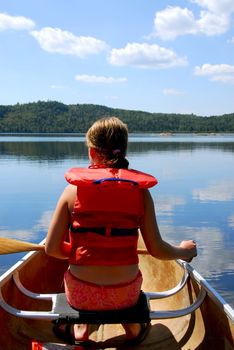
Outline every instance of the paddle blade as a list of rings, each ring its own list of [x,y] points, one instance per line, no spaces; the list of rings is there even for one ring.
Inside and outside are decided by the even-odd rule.
[[[44,246],[43,245],[35,244],[18,240],[8,238],[0,237],[0,254],[8,254],[22,252],[27,251],[40,250],[44,250]]]

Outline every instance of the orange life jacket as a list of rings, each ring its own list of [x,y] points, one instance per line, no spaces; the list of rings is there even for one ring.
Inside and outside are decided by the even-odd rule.
[[[93,167],[87,168],[71,168],[65,175],[66,180],[71,184],[77,186],[77,195],[71,217],[70,235],[71,251],[69,260],[70,264],[85,265],[103,265],[107,266],[136,264],[138,261],[137,249],[138,231],[144,212],[143,190],[152,187],[158,182],[153,176],[135,170]]]

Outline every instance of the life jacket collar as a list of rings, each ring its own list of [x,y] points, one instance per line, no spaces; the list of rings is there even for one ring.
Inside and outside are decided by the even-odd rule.
[[[65,175],[66,180],[71,184],[78,186],[90,186],[90,184],[106,184],[122,187],[126,187],[126,185],[136,185],[140,188],[145,189],[155,186],[158,182],[156,178],[150,174],[144,173],[134,169],[122,169],[102,167],[97,167],[92,165],[88,168],[73,168],[68,171]]]

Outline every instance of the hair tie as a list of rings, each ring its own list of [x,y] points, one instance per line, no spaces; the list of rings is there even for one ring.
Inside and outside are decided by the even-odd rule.
[[[113,155],[117,155],[117,154],[121,153],[120,149],[116,149],[112,151]]]

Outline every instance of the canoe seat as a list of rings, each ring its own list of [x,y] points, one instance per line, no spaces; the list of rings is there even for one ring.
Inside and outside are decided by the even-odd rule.
[[[147,298],[145,294],[141,292],[138,302],[135,306],[119,310],[96,311],[80,310],[75,310],[68,305],[65,294],[58,294],[56,300],[54,304],[53,312],[60,315],[55,321],[54,319],[52,323],[59,324],[69,323],[74,324],[82,323],[87,324],[117,324],[122,322],[129,323],[146,323],[150,321],[150,315]],[[74,316],[74,310],[77,312]]]
[[[184,274],[181,281],[172,289],[162,292],[142,292],[136,306],[120,310],[102,311],[82,311],[73,309],[67,302],[66,297],[64,293],[54,294],[41,294],[32,292],[24,287],[21,282],[17,270],[12,276],[14,282],[17,287],[25,296],[38,300],[49,300],[52,304],[51,310],[47,311],[31,311],[17,309],[6,302],[0,288],[0,306],[9,313],[17,317],[27,318],[32,319],[49,320],[55,323],[87,323],[91,324],[126,323],[133,323],[137,322],[144,323],[154,319],[164,319],[182,317],[195,311],[202,303],[206,295],[206,290],[201,286],[197,299],[187,307],[176,310],[166,310],[160,311],[151,309],[150,300],[157,299],[166,298],[177,293],[186,285],[189,275],[185,264],[183,264]]]

